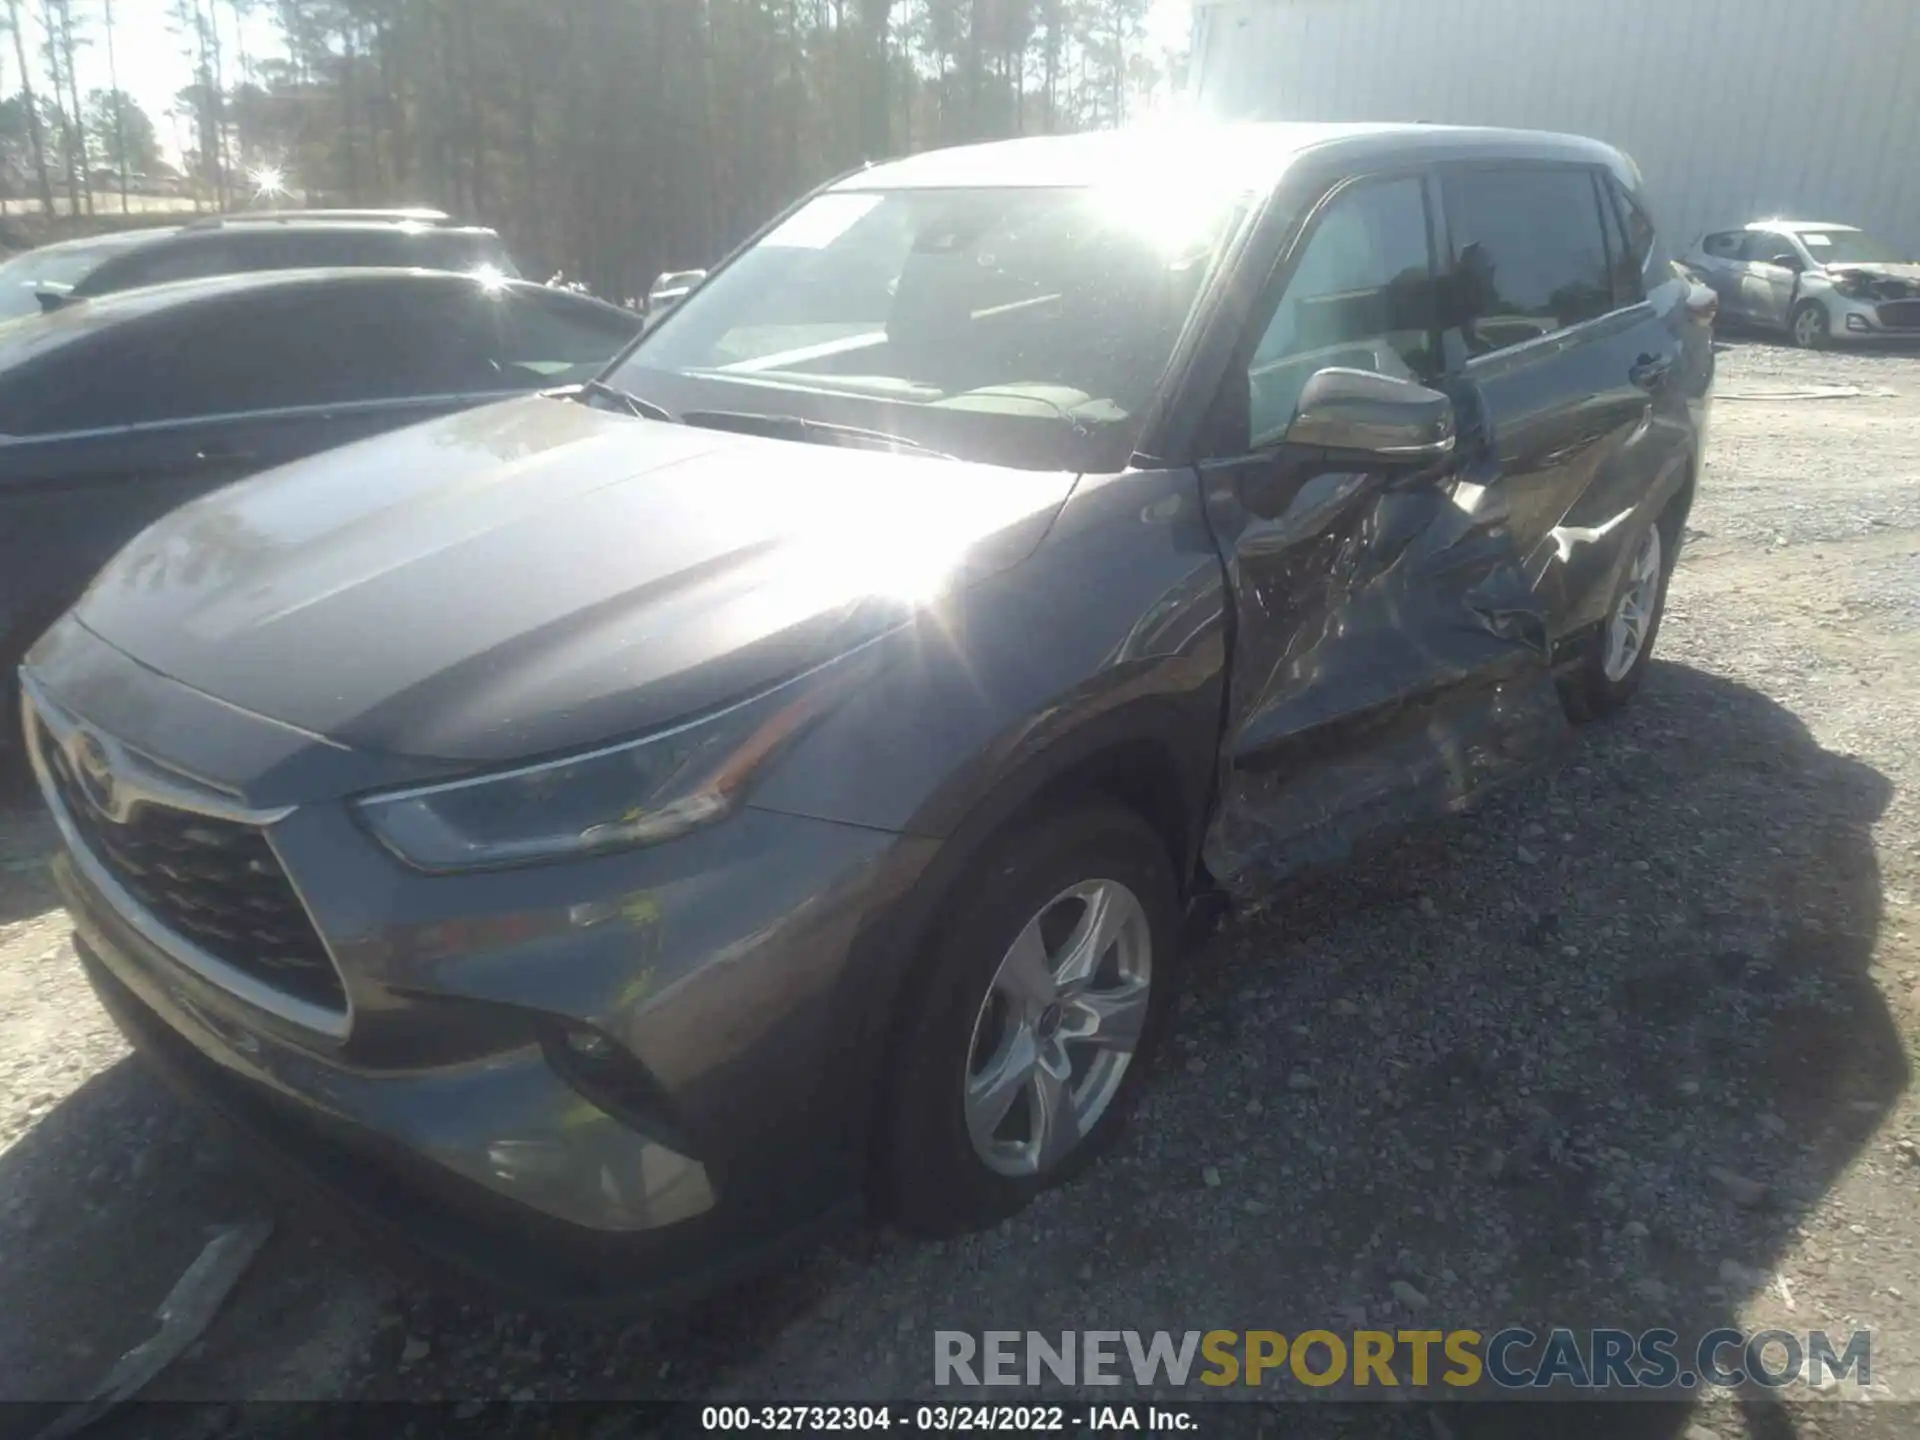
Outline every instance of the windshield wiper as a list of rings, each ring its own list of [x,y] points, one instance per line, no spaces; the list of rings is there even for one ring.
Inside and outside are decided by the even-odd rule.
[[[894,451],[906,451],[935,458],[950,460],[956,458],[909,438],[882,431],[795,416],[754,412],[697,410],[687,412],[679,418],[686,424],[774,438]]]
[[[579,393],[611,401],[636,417],[668,422],[673,422],[676,417],[665,407],[610,385],[600,379],[584,382],[579,388]]]

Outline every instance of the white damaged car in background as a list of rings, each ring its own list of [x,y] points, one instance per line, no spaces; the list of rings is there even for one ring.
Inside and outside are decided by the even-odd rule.
[[[1685,257],[1685,266],[1718,293],[1723,322],[1785,332],[1800,348],[1821,348],[1839,338],[1920,338],[1920,264],[1860,229],[1847,225],[1772,219],[1704,236]]]

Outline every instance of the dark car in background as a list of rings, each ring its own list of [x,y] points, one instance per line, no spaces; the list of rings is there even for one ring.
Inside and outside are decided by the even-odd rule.
[[[355,267],[424,268],[517,277],[519,273],[498,233],[485,227],[456,225],[444,212],[420,209],[390,210],[309,210],[245,212],[204,217],[182,226],[135,231],[41,247],[0,266],[0,320],[50,307],[69,299],[89,298],[146,286],[234,273],[290,269]]]
[[[145,525],[184,501],[243,476],[349,441],[521,391],[578,383],[595,375],[640,329],[639,316],[596,300],[522,281],[486,281],[449,273],[366,269],[238,275],[142,289],[0,324],[0,663],[9,677],[31,640],[76,598],[96,569]]]
[[[1772,219],[1705,235],[1684,259],[1689,269],[1718,294],[1721,316],[1730,323],[1784,333],[1801,348],[1820,349],[1836,340],[1920,339],[1920,262],[1852,225]]]
[[[182,1084],[427,1246],[546,1299],[610,1300],[734,1272],[870,1202],[918,1232],[989,1223],[1080,1168],[1112,1137],[1172,1011],[1184,913],[1220,889],[1251,890],[1400,825],[1455,810],[1552,756],[1569,721],[1625,705],[1646,673],[1703,450],[1712,338],[1648,219],[1633,164],[1602,144],[1568,137],[1423,127],[1275,125],[1053,137],[929,153],[863,170],[806,198],[710,275],[592,386],[449,417],[284,468],[176,511],[126,548],[24,665],[29,748],[65,846],[55,865],[91,982],[137,1047]]]

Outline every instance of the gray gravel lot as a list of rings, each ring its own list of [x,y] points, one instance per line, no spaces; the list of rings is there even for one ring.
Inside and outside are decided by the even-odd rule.
[[[85,991],[43,865],[51,828],[22,804],[0,812],[0,1399],[74,1397],[149,1330],[152,1310],[216,1224],[270,1210],[277,1234],[216,1325],[152,1393],[210,1403],[170,1422],[206,1434],[239,1423],[222,1403],[261,1398],[901,1398],[931,1394],[933,1330],[1547,1327],[1872,1329],[1875,1404],[1631,1406],[1557,1433],[1686,1437],[1905,1434],[1920,1428],[1920,1391],[1920,1119],[1908,1094],[1920,995],[1920,354],[1816,355],[1743,342],[1724,352],[1711,453],[1648,688],[1627,717],[1583,732],[1561,770],[1483,809],[1235,917],[1189,965],[1180,1025],[1131,1130],[1103,1164],[993,1232],[935,1246],[865,1230],[699,1307],[624,1325],[559,1325],[405,1279],[355,1241],[257,1189],[222,1136],[155,1089]],[[1543,1433],[1545,1413],[1294,1404],[1271,1433],[1444,1436]],[[1821,385],[1859,394],[1787,399]]]

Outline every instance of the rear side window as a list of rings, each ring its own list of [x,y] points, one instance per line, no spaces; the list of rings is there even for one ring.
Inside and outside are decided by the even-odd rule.
[[[247,267],[241,248],[230,236],[195,236],[160,243],[105,262],[76,289],[77,294],[95,295],[170,282],[228,274]]]
[[[1737,232],[1706,235],[1702,243],[1703,250],[1708,256],[1730,260],[1739,259],[1741,254],[1742,236]]]
[[[286,265],[290,268],[331,267],[406,266],[422,263],[411,257],[408,245],[409,235],[403,231],[314,230],[290,231],[285,238]]]
[[[1649,213],[1638,198],[1611,173],[1604,175],[1601,182],[1608,192],[1626,231],[1629,255],[1638,266],[1643,286],[1656,278],[1665,279],[1671,274],[1671,258],[1663,245]]]
[[[1607,248],[1590,175],[1584,167],[1540,166],[1456,169],[1446,174],[1444,183],[1456,285],[1454,317],[1470,355],[1487,354],[1605,314],[1613,307]]]

